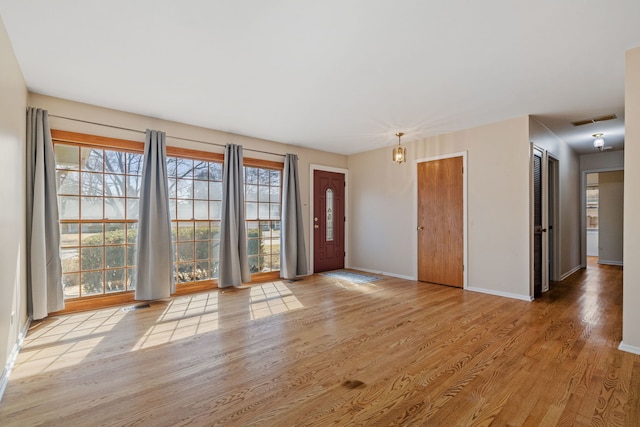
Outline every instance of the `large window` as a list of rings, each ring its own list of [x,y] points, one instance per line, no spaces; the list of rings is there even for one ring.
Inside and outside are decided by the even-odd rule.
[[[72,299],[121,293],[135,289],[136,245],[144,143],[126,141],[61,131],[52,131],[56,164],[57,188],[61,230],[61,252],[65,299]],[[222,203],[223,155],[172,147],[167,147],[167,167],[174,256],[174,276],[179,289],[195,290],[211,286],[218,277],[219,259],[219,233]],[[250,159],[244,159],[246,221],[250,270],[253,275],[276,272],[280,269],[280,213],[282,164]]]
[[[218,277],[219,255],[219,234],[222,198],[222,163],[218,161],[197,160],[179,157],[168,157],[167,163],[168,169],[170,204],[172,223],[172,231],[175,253],[175,276],[177,285],[213,279]]]
[[[125,291],[135,289],[135,248],[142,161],[142,153],[113,149],[106,149],[76,144],[56,143],[55,148],[56,170],[61,233],[61,252],[65,298],[77,298]]]
[[[280,232],[281,180],[282,170],[273,168],[245,166],[244,170],[246,215],[247,225],[249,265],[251,273],[266,273],[280,270]]]

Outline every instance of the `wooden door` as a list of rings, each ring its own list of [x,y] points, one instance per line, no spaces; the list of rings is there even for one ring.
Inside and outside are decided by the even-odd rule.
[[[319,272],[344,268],[345,251],[344,242],[345,216],[344,198],[345,188],[345,174],[318,170],[314,170],[314,219],[313,223],[314,249],[314,272]]]
[[[418,164],[418,280],[426,282],[434,283],[463,288],[464,250],[463,177],[463,158],[461,156],[444,159],[424,162]]]

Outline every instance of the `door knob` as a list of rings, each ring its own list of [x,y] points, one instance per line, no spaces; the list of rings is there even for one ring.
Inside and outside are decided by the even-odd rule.
[[[314,229],[318,229],[319,227],[319,225],[315,224],[314,227]]]
[[[417,230],[422,231],[424,230],[424,226],[419,226],[418,225]]]

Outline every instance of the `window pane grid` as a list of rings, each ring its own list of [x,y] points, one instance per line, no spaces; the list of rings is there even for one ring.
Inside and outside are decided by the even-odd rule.
[[[65,298],[78,298],[134,290],[135,286],[135,244],[137,228],[138,206],[141,177],[142,154],[124,150],[96,148],[92,146],[72,145],[56,142],[54,149],[56,163],[57,191],[60,214],[61,236],[61,252]]]
[[[267,168],[244,166],[245,186],[245,208],[247,224],[248,248],[249,265],[251,273],[260,273],[280,270],[280,214],[281,192],[281,170]]]
[[[220,215],[222,194],[222,163],[216,161],[196,160],[177,157],[168,157],[167,162],[171,216],[172,220],[172,237],[175,261],[174,268],[174,277],[177,284],[186,284],[218,278],[218,258]]]

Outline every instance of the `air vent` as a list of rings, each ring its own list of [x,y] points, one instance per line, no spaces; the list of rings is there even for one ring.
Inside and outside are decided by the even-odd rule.
[[[122,308],[123,313],[124,312],[127,312],[137,310],[148,308],[150,307],[150,304],[142,304],[138,305],[130,306]]]
[[[574,126],[580,126],[590,124],[616,119],[618,117],[614,114],[610,114],[612,115],[607,115],[588,119],[572,122],[570,123]]]

